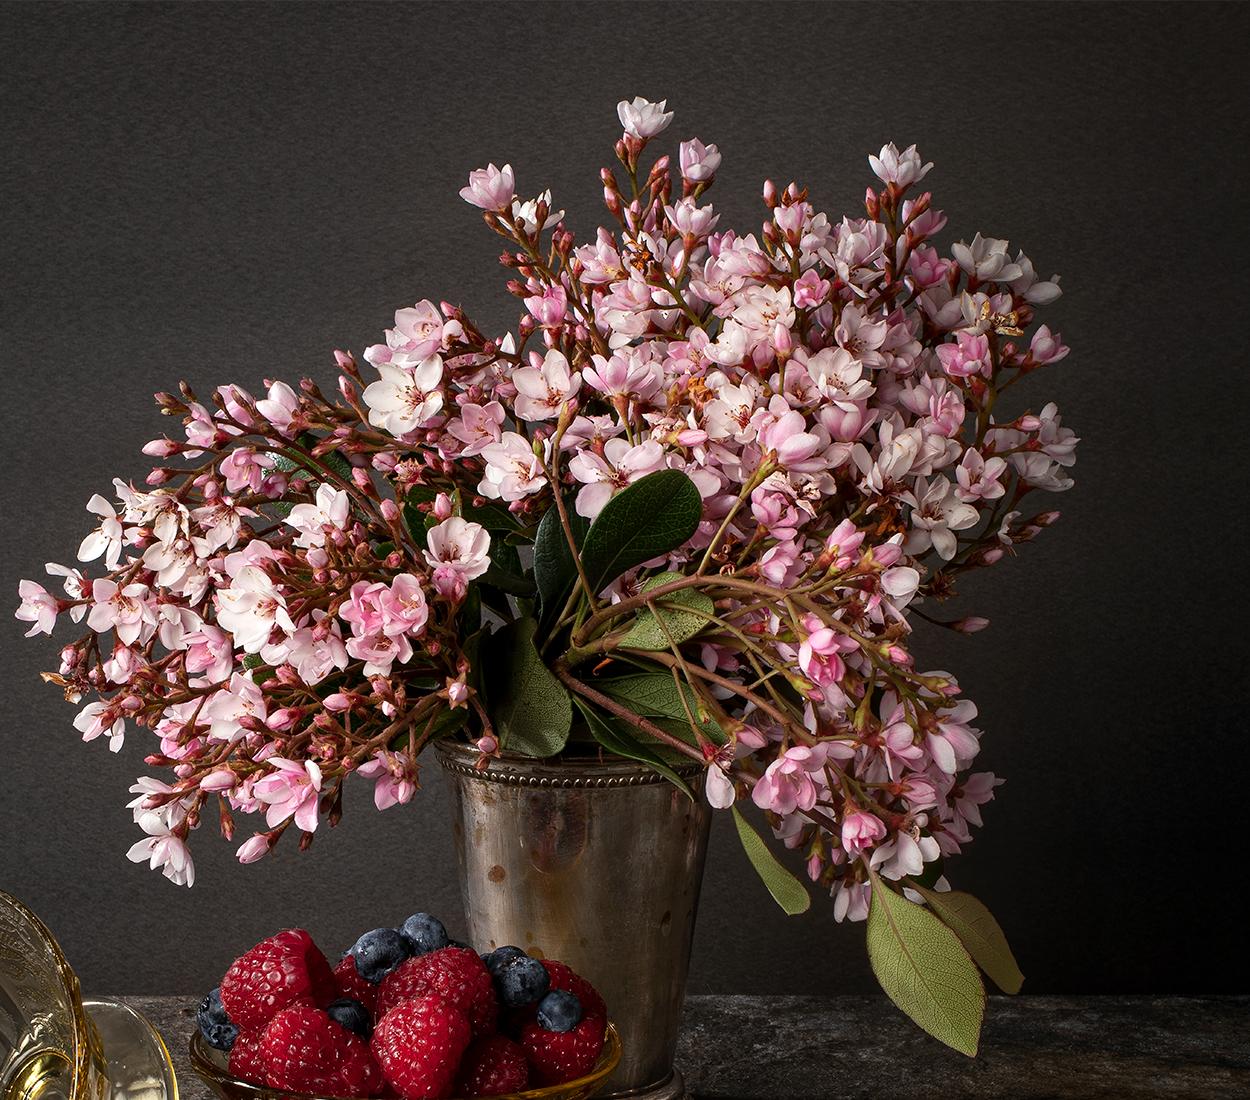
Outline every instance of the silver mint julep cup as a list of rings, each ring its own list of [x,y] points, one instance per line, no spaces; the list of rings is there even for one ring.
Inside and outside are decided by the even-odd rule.
[[[683,1083],[673,1068],[710,821],[710,809],[700,796],[693,802],[652,770],[625,760],[549,762],[517,757],[492,760],[484,771],[474,769],[480,753],[467,746],[441,741],[436,748],[448,778],[461,889],[471,943],[481,951],[512,943],[533,954],[565,962],[599,989],[622,1038],[623,1057],[602,1096],[668,1100],[685,1095]],[[700,768],[685,777],[697,796],[702,788]]]

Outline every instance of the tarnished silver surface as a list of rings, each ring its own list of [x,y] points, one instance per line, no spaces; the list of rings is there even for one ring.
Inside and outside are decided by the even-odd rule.
[[[603,1096],[668,1100],[685,1094],[673,1067],[711,813],[701,797],[693,802],[650,769],[627,762],[567,761],[548,763],[527,758],[496,759],[484,772],[473,769],[480,754],[468,747],[440,742],[437,752],[448,775],[463,897],[471,942],[481,950],[513,943],[537,955],[565,961],[600,989],[623,1039],[623,1058]],[[699,793],[702,770],[694,768],[688,782]]]

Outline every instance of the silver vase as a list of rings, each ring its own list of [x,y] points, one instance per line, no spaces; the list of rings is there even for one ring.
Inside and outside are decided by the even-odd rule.
[[[666,1100],[685,1096],[683,1083],[673,1067],[711,811],[700,796],[694,802],[648,768],[624,760],[548,762],[516,757],[493,760],[484,771],[474,768],[480,754],[468,747],[441,741],[437,751],[448,776],[462,894],[471,942],[481,950],[513,943],[538,956],[562,960],[600,989],[622,1038],[623,1058],[602,1096]],[[698,795],[702,772],[696,768],[687,780]]]

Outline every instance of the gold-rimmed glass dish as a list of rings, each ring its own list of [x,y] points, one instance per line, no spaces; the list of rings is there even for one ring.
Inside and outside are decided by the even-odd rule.
[[[173,1065],[160,1035],[142,1015],[120,1000],[83,1000],[78,979],[49,930],[27,907],[0,890],[0,1100],[179,1100]]]
[[[208,1045],[198,1031],[191,1036],[189,1056],[192,1067],[220,1100],[338,1100],[338,1098],[324,1098],[302,1093],[280,1091],[245,1081],[231,1075],[227,1067],[227,1056]],[[606,1031],[604,1046],[595,1068],[585,1076],[563,1084],[531,1089],[494,1098],[494,1100],[587,1100],[601,1089],[621,1058],[621,1044],[616,1028],[609,1023]]]

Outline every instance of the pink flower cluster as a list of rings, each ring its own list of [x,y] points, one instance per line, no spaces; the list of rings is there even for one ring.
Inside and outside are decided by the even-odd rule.
[[[931,170],[914,148],[885,147],[868,161],[877,178],[861,215],[834,217],[815,209],[803,187],[764,185],[765,222],[753,233],[726,228],[706,196],[722,161],[718,147],[692,139],[644,166],[644,152],[673,119],[665,103],[621,102],[617,168],[601,172],[609,223],[579,244],[547,192],[523,198],[511,165],[474,170],[461,194],[508,244],[502,258],[520,311],[515,331],[487,337],[461,309],[427,300],[397,311],[393,327],[358,360],[339,351],[339,395],[273,381],[262,398],[229,384],[202,402],[189,388],[157,398],[185,430],[144,449],[161,461],[142,490],[116,481],[118,505],[92,497],[97,524],[78,556],[96,575],[51,565],[63,595],[23,580],[18,617],[47,634],[62,615],[88,626],[52,677],[73,701],[91,696],[75,723],[87,741],[105,735],[116,750],[130,726],[147,727],[160,742],[148,761],[173,770],[170,784],[142,781],[133,808],[146,838],[131,851],[181,883],[194,877],[185,841],[214,800],[227,838],[237,813],[262,813],[266,825],[238,849],[244,863],[262,857],[292,824],[308,844],[323,817],[337,823],[344,780],[353,773],[373,782],[379,809],[411,799],[422,746],[453,730],[490,753],[499,746],[473,654],[487,619],[522,615],[516,589],[495,589],[500,568],[525,578],[530,560],[517,556],[559,495],[573,514],[593,522],[618,493],[660,471],[682,471],[703,501],[697,532],[682,546],[572,600],[542,649],[571,692],[592,700],[586,680],[622,654],[624,629],[665,593],[692,587],[710,600],[707,626],[665,649],[627,654],[679,679],[725,738],[714,744],[694,719],[685,733],[639,721],[669,751],[701,762],[714,806],[749,797],[834,898],[837,918],[865,916],[869,868],[894,881],[918,877],[965,844],[998,780],[969,770],[979,749],[974,707],[947,672],[917,670],[909,645],[913,612],[931,619],[966,571],[999,563],[1058,517],[1027,507],[1033,493],[1068,489],[1076,439],[1053,404],[1008,413],[1018,381],[1068,355],[1060,336],[1034,318],[1060,291],[1004,240],[980,236],[940,246],[947,218],[918,186]],[[945,624],[969,633],[987,624],[970,616]]]

